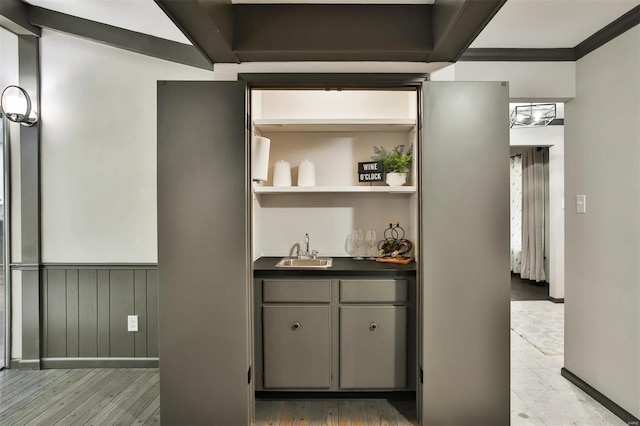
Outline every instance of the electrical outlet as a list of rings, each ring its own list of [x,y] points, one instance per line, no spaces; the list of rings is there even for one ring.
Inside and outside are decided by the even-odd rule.
[[[128,331],[131,332],[137,332],[138,330],[138,316],[136,315],[128,315]]]

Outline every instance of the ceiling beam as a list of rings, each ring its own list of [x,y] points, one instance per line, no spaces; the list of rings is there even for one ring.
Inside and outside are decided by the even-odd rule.
[[[353,4],[234,4],[233,50],[241,61],[426,61],[432,47],[431,14],[431,5],[419,4],[378,4],[372,5]]]
[[[433,17],[434,45],[433,50],[428,58],[428,62],[456,62],[468,47],[504,4],[507,0],[436,0],[433,6]]]
[[[459,61],[516,61],[521,62],[544,61],[575,61],[575,53],[573,48],[481,48],[470,48],[459,59]]]
[[[31,24],[29,20],[29,11],[31,6],[19,0],[0,0],[0,26],[18,35],[31,35],[39,37],[41,36],[41,29]]]
[[[233,30],[233,8],[230,0],[154,0],[156,3],[201,53],[207,57],[211,63],[240,63],[239,59],[232,50]]]
[[[429,78],[427,73],[408,73],[238,73],[238,80],[245,81],[255,88],[318,88],[328,90],[341,90],[345,88],[352,89],[365,89],[387,87],[397,88],[402,87],[413,88],[420,85]]]
[[[39,27],[50,29],[111,46],[141,54],[161,59],[209,70],[213,70],[213,65],[193,46],[172,41],[81,18],[33,6],[30,9],[30,22]]]

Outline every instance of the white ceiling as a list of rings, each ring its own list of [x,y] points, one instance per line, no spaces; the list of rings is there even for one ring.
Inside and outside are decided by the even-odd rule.
[[[186,44],[192,44],[157,5],[153,0],[25,0],[28,4],[86,19],[174,41]]]
[[[640,0],[508,0],[471,45],[470,48],[572,48],[636,6],[640,4]]]

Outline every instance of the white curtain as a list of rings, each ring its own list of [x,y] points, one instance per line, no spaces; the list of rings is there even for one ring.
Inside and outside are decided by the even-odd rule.
[[[537,281],[546,281],[544,267],[544,173],[542,152],[532,147],[524,152],[522,158],[522,251],[521,278]]]
[[[511,250],[511,271],[515,273],[520,273],[521,269],[522,213],[522,157],[518,155],[510,158],[510,226],[511,236],[510,240]]]

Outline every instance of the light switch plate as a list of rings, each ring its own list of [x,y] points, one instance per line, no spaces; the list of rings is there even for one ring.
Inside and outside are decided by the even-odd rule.
[[[136,315],[128,315],[128,331],[131,332],[137,332],[138,330],[138,316]]]
[[[582,214],[586,213],[586,195],[576,195],[576,213]]]

